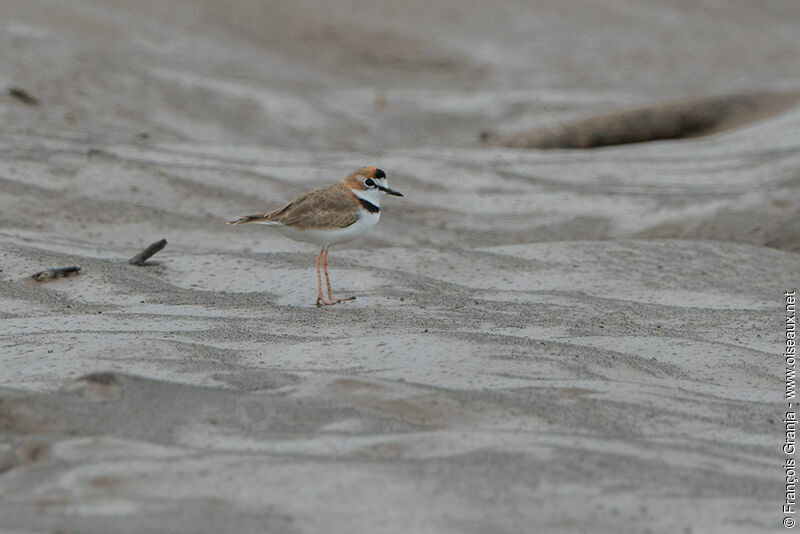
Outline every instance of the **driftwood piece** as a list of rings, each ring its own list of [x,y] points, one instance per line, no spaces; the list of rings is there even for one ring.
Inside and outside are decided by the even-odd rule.
[[[36,281],[45,281],[60,277],[68,277],[68,276],[80,274],[82,268],[78,266],[68,266],[70,267],[55,268],[35,273],[30,277]]]
[[[161,239],[161,240],[150,245],[144,250],[129,260],[129,264],[140,266],[144,265],[148,258],[149,258],[164,248],[167,244],[167,239]]]
[[[582,149],[669,139],[676,139],[708,135],[747,124],[779,112],[798,104],[800,100],[800,91],[782,93],[759,93],[726,95],[663,103],[639,108],[622,110],[554,126],[540,128],[527,132],[496,135],[487,132],[481,133],[481,140],[485,145],[515,148],[548,149]]]

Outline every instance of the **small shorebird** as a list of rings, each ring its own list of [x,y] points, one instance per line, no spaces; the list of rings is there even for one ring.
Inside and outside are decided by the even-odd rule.
[[[267,213],[239,217],[227,223],[233,225],[253,223],[271,226],[294,240],[311,242],[321,246],[316,262],[318,289],[317,306],[334,304],[355,299],[355,297],[334,298],[328,274],[328,250],[331,245],[352,240],[369,231],[378,223],[380,216],[380,200],[385,195],[404,196],[388,187],[385,172],[374,167],[361,167],[348,175],[344,180],[310,192],[275,210]],[[321,265],[325,276],[328,299],[323,298],[322,283],[320,271]]]

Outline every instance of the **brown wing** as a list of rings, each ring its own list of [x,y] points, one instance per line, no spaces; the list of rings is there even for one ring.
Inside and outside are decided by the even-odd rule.
[[[280,208],[269,213],[240,217],[229,222],[229,224],[239,224],[271,221],[302,230],[320,228],[343,228],[349,226],[358,220],[358,207],[349,188],[342,183],[335,183],[313,191],[300,197]]]

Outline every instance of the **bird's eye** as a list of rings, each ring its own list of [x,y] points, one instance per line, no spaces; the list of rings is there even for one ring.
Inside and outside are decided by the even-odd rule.
[[[374,183],[373,179],[369,178],[364,182],[367,186],[371,187],[375,185],[375,181]]]

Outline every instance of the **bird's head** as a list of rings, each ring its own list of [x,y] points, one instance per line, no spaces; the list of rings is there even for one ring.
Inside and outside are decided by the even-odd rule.
[[[345,182],[354,192],[364,196],[378,199],[387,194],[402,197],[403,194],[388,187],[386,174],[383,170],[373,167],[366,166],[355,170],[346,178]]]

